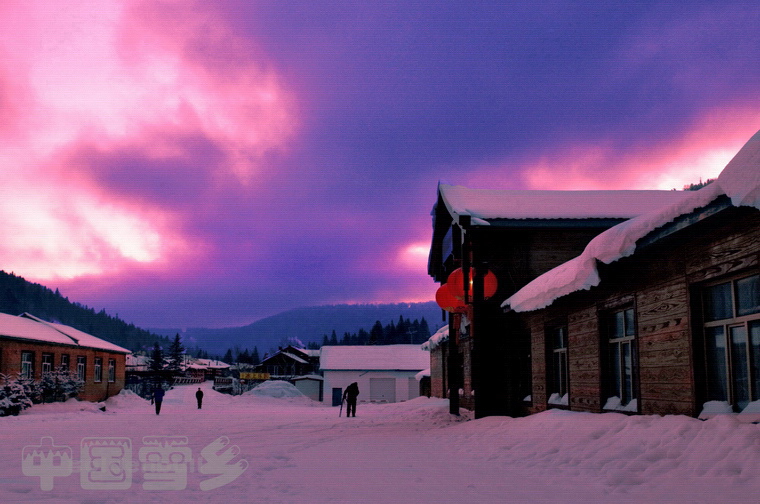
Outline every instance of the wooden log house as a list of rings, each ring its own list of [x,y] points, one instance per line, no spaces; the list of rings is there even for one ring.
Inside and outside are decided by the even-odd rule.
[[[449,314],[450,338],[431,349],[431,388],[434,393],[450,399],[452,413],[457,413],[460,406],[474,410],[476,417],[492,415],[517,415],[527,413],[525,400],[531,393],[531,333],[518,316],[499,307],[502,301],[539,275],[578,255],[591,239],[603,231],[651,208],[679,200],[683,195],[672,191],[531,191],[474,189],[439,184],[436,204],[433,209],[433,234],[427,271],[438,283],[445,284],[453,270],[462,267],[474,281],[475,287],[462,313]],[[486,300],[477,286],[486,269],[494,273],[498,282],[496,293]]]
[[[689,195],[687,201],[655,210],[601,234],[579,257],[540,277],[506,300],[504,307],[516,313],[529,329],[531,340],[531,413],[556,408],[593,412],[612,411],[647,414],[680,414],[704,417],[731,412],[748,421],[760,419],[760,132],[745,145],[714,183]]]

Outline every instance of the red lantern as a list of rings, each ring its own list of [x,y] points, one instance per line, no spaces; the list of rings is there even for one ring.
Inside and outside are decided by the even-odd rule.
[[[462,268],[458,268],[450,273],[446,284],[452,295],[459,300],[464,300],[464,273]],[[470,270],[469,286],[468,291],[468,298],[472,299],[472,270]]]
[[[456,298],[462,300],[464,299],[464,273],[462,268],[456,268],[449,276],[446,283],[452,295]],[[483,279],[483,298],[488,299],[496,293],[498,286],[497,276],[491,270],[486,270]],[[475,273],[475,269],[470,269],[468,294],[468,298],[472,300],[473,294],[473,280]]]
[[[488,299],[493,296],[496,292],[498,287],[498,283],[496,275],[491,271],[487,270],[483,279],[483,293],[484,299]]]
[[[453,313],[460,310],[465,307],[463,302],[452,295],[446,284],[442,284],[438,289],[436,293],[436,302],[445,311]]]

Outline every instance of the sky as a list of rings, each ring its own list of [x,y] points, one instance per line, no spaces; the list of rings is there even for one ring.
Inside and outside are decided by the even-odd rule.
[[[672,189],[715,176],[760,126],[760,9],[755,2],[514,2],[246,0],[193,1],[83,0],[4,0],[0,8],[0,269],[56,289],[68,298],[144,327],[239,326],[294,307],[326,304],[431,301],[437,287],[425,271],[432,230],[430,213],[439,182],[478,188],[527,189]]]

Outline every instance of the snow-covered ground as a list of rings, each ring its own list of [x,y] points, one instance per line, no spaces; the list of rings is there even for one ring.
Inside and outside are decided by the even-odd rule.
[[[320,404],[277,387],[235,397],[216,393],[206,382],[203,409],[197,410],[194,385],[179,386],[167,392],[160,417],[148,402],[128,392],[107,401],[105,412],[93,404],[77,402],[35,406],[16,417],[0,417],[0,502],[125,502],[410,503],[447,502],[656,503],[756,503],[760,494],[760,425],[741,423],[728,416],[704,421],[678,416],[667,417],[582,414],[555,410],[520,419],[497,417],[473,420],[467,415],[451,417],[446,400],[419,398],[404,403],[377,405],[359,404],[356,418],[338,418],[338,408]],[[53,454],[62,455],[56,461],[44,456]]]

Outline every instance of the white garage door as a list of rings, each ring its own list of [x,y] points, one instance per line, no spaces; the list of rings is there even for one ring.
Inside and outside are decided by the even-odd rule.
[[[395,378],[370,378],[370,400],[376,402],[395,402]]]

